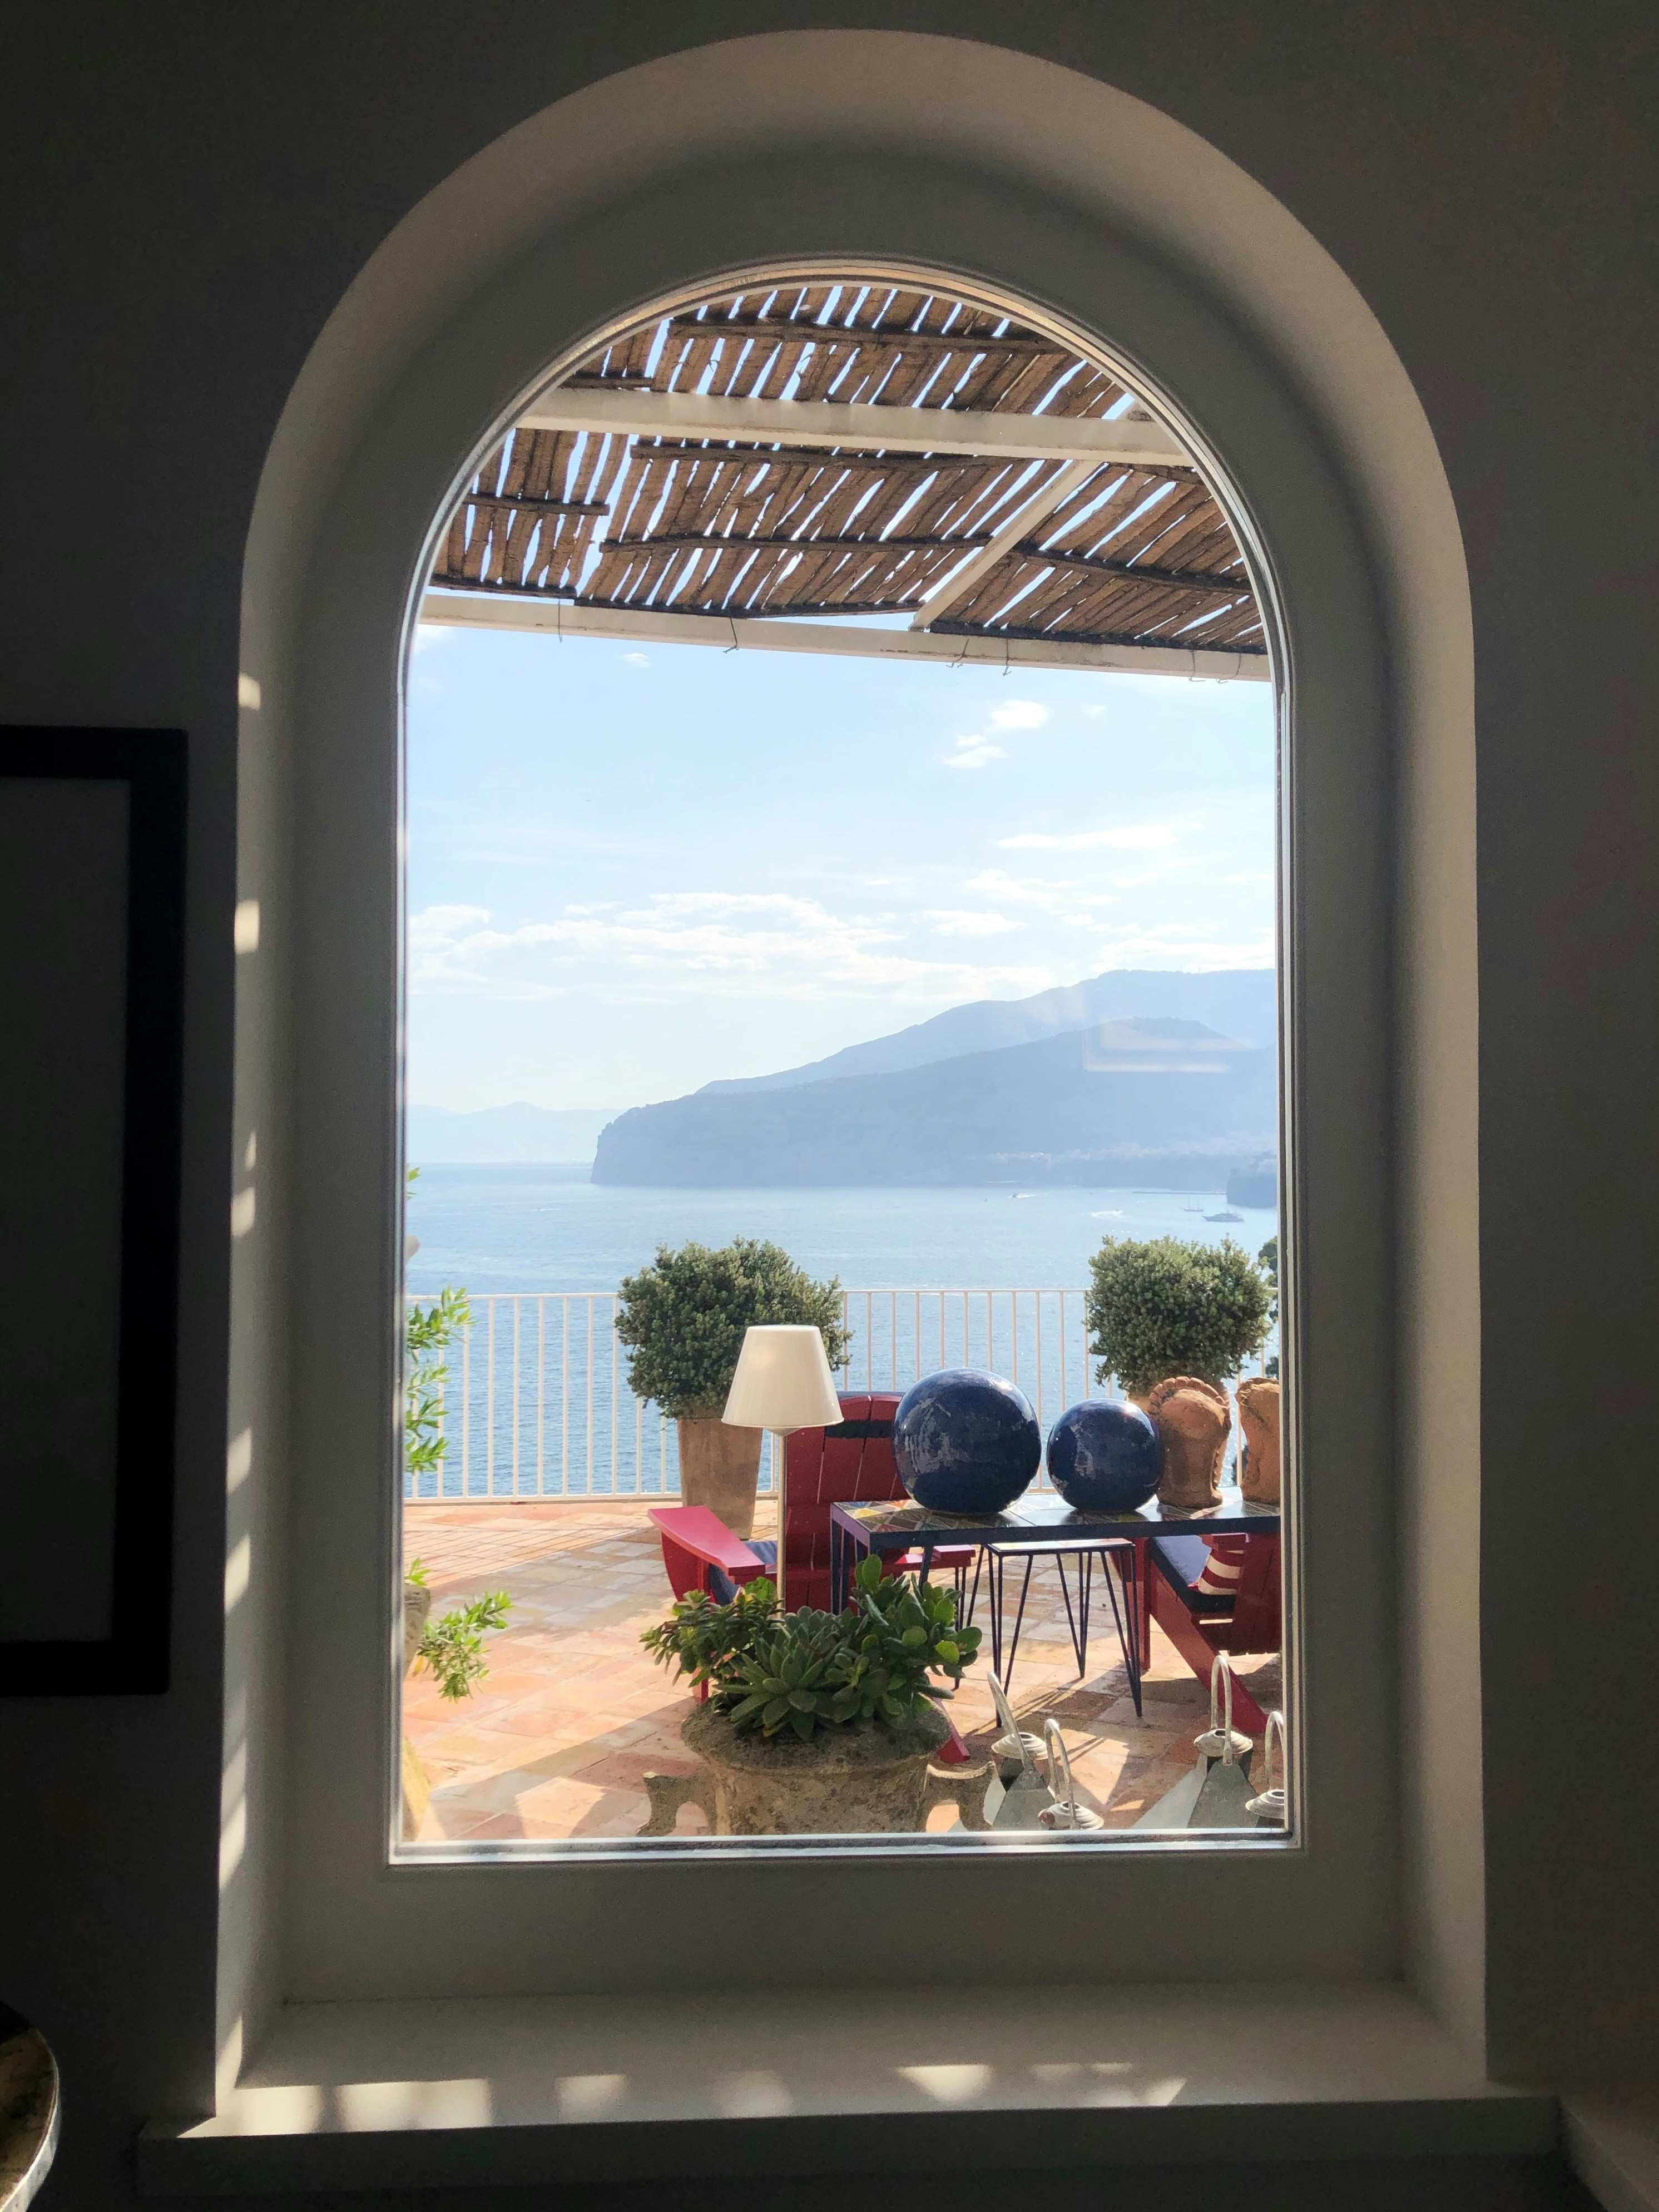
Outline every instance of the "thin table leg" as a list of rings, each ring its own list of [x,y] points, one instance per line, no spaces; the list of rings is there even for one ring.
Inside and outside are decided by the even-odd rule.
[[[1112,1575],[1112,1553],[1102,1553],[1103,1570],[1120,1645],[1137,1717],[1142,1717],[1142,1698],[1135,1598],[1134,1554],[1133,1547],[1118,1557],[1124,1585],[1125,1610],[1121,1613]]]
[[[1009,1650],[1006,1674],[1002,1676],[1005,1692],[1008,1691],[1021,1631],[1034,1562],[1034,1555],[1028,1552],[1025,1556],[1024,1569],[1018,1607],[1013,1633]]]
[[[976,1552],[972,1586],[967,1595],[965,1620],[964,1625],[971,1625],[975,1611],[981,1581],[981,1571],[988,1556],[984,1547],[981,1546]]]
[[[1079,1597],[1085,1623],[1083,1643],[1079,1641],[1077,1620],[1073,1614],[1063,1554],[1055,1554],[1056,1561],[1074,1654],[1079,1664],[1079,1680],[1083,1679],[1085,1669],[1085,1650],[1086,1647],[1086,1577],[1088,1555],[1085,1554],[1080,1563]],[[1027,1576],[1028,1583],[1030,1570],[1028,1563]]]

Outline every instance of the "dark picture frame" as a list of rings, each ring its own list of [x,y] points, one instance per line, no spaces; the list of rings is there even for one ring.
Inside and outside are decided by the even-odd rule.
[[[109,1632],[0,1641],[0,1696],[162,1693],[169,1686],[182,1097],[184,925],[187,772],[185,733],[174,730],[11,727],[0,729],[0,805],[8,783],[118,787],[125,792],[124,816],[104,805],[106,820],[125,822],[125,948],[114,945],[123,915],[117,885],[94,951],[103,957],[125,1018],[119,1047],[107,1046],[111,1076],[95,1105],[119,1140],[118,1196],[112,1165],[102,1218],[87,1224],[85,1182],[69,1144],[59,1157],[5,1164],[3,1172],[36,1176],[61,1179],[64,1205],[77,1206],[80,1233],[105,1237],[118,1267],[118,1294],[112,1291],[112,1325],[88,1353],[106,1368],[89,1382],[113,1398],[112,1465],[94,1474],[110,1494],[98,1498],[99,1552],[106,1555],[113,1579],[105,1609],[100,1567],[91,1595]],[[19,1492],[9,1490],[0,1455],[0,1547],[19,1528]],[[12,989],[27,994],[31,978],[14,963]],[[74,1040],[73,1009],[58,1018],[61,1035]],[[37,1015],[52,985],[43,971]]]

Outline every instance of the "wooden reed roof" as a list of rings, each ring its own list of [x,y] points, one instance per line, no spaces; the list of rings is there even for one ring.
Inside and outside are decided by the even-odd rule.
[[[489,456],[454,510],[430,579],[440,589],[514,594],[639,613],[762,617],[909,615],[936,635],[1112,645],[1177,646],[1262,656],[1264,631],[1235,536],[1194,469],[1180,462],[983,458],[951,443],[951,414],[1152,423],[1124,386],[1053,338],[953,295],[817,277],[712,299],[692,312],[658,319],[588,358],[538,406],[595,393],[632,395],[637,430],[517,427]],[[803,425],[788,436],[684,436],[653,431],[653,400],[689,394],[717,416],[721,401],[788,401]],[[830,434],[811,445],[810,410],[817,404],[929,411],[941,417],[936,450],[890,452],[868,436],[853,448]]]

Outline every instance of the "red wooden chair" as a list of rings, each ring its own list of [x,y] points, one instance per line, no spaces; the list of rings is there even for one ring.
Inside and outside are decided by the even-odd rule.
[[[837,1426],[797,1431],[787,1441],[786,1595],[790,1608],[829,1607],[830,1507],[836,1503],[880,1501],[904,1495],[893,1454],[891,1435],[898,1394],[839,1394],[843,1419]],[[739,1540],[705,1507],[660,1506],[648,1511],[661,1536],[665,1571],[677,1599],[696,1587],[728,1603],[738,1585],[776,1571],[775,1540]],[[951,1574],[957,1582],[959,1606],[963,1576],[975,1557],[975,1547],[936,1547],[930,1569]],[[887,1561],[888,1573],[921,1571],[924,1554],[918,1549]],[[955,1730],[944,1758],[967,1759],[966,1749]]]
[[[838,1502],[875,1502],[904,1496],[890,1442],[893,1421],[900,1400],[897,1393],[840,1394],[843,1420],[835,1427],[798,1431],[787,1439],[786,1594],[791,1609],[829,1606],[830,1506]],[[650,1509],[649,1516],[661,1532],[665,1570],[677,1598],[696,1586],[728,1602],[736,1585],[776,1569],[775,1540],[736,1540],[707,1508],[665,1506]],[[936,1547],[931,1567],[960,1578],[976,1557],[974,1547]],[[923,1554],[918,1549],[888,1561],[889,1572],[921,1570]]]
[[[1207,1685],[1217,1651],[1235,1656],[1279,1651],[1282,1638],[1279,1538],[1275,1534],[1223,1536],[1213,1540],[1218,1563],[1237,1565],[1237,1589],[1230,1595],[1202,1588],[1201,1582],[1211,1559],[1211,1547],[1198,1534],[1160,1534],[1146,1543],[1149,1570],[1143,1577],[1143,1603],[1148,1625],[1142,1643],[1142,1664],[1150,1660],[1150,1620],[1154,1620],[1200,1680]],[[1241,1727],[1258,1734],[1266,1727],[1266,1716],[1237,1678],[1232,1696]]]

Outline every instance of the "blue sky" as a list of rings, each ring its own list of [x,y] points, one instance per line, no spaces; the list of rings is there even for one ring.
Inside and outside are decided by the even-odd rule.
[[[791,1066],[977,997],[1015,998],[1111,969],[1263,966],[1273,959],[1273,746],[1269,686],[1066,672],[1014,672],[426,629],[418,633],[410,671],[409,741],[410,1097],[466,1109],[510,1102],[615,1109],[678,1095],[710,1079]]]

